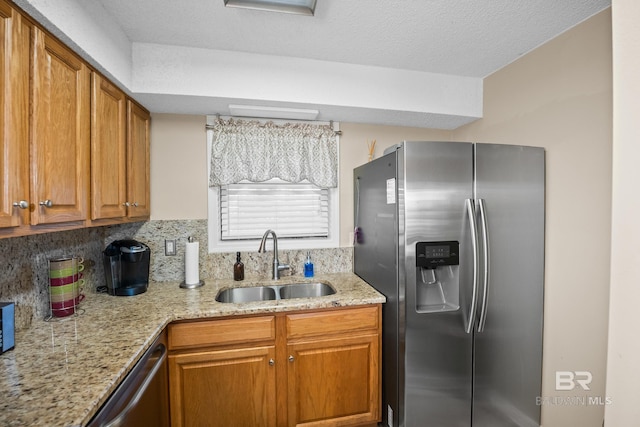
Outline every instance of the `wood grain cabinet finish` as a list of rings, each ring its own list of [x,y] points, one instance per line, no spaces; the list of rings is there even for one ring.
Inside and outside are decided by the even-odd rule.
[[[292,314],[286,316],[287,345],[287,356],[288,426],[346,426],[375,425],[380,417],[380,326],[381,322],[379,306],[335,310],[323,312]]]
[[[130,205],[128,208],[128,218],[150,217],[150,116],[149,112],[142,108],[131,100],[127,101],[127,136],[127,198]]]
[[[376,425],[380,418],[380,344],[381,306],[369,306],[236,318],[176,323],[169,326],[169,364],[172,426],[351,426]]]
[[[259,316],[245,318],[212,320],[170,324],[169,331],[170,412],[173,427],[228,426],[276,426],[275,320],[275,316]]]
[[[288,345],[289,363],[287,378],[288,382],[288,426],[303,426],[308,425],[319,426],[360,425],[378,421],[379,394],[377,373],[378,369],[378,334],[369,334],[350,337],[330,339],[316,339],[312,341]]]
[[[198,427],[205,426],[255,426],[276,427],[276,369],[268,362],[275,359],[275,348],[271,346],[215,350],[169,356],[172,426]]]
[[[149,197],[149,154],[150,143],[149,134],[150,116],[148,112],[128,99],[123,92],[97,73],[92,72],[91,143],[91,220],[134,218],[148,218],[150,214]]]
[[[148,220],[150,213],[150,175],[150,113],[127,97],[121,90],[97,73],[70,49],[36,24],[6,0],[0,1],[0,238],[134,221]]]
[[[73,221],[83,221],[87,219],[89,192],[90,150],[90,71],[86,64],[69,49],[51,36],[35,26],[33,33],[31,146],[31,201],[34,206],[31,216],[31,225],[49,224]]]
[[[29,223],[29,141],[28,126],[29,104],[29,77],[31,26],[7,1],[0,0],[0,141],[0,228],[9,228],[18,227]]]
[[[126,122],[127,99],[122,91],[98,74],[93,71],[91,94],[92,99],[91,110],[91,219],[122,218],[126,216],[126,187],[127,183],[126,168],[126,151],[127,147]]]

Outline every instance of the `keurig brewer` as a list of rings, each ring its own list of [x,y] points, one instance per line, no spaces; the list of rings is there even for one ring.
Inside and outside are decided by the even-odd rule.
[[[143,243],[133,240],[116,240],[107,246],[103,253],[103,257],[107,288],[109,295],[130,296],[140,294],[145,292],[148,286],[150,257],[150,248]]]

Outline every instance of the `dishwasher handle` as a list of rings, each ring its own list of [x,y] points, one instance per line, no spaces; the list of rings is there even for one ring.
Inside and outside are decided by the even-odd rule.
[[[153,350],[152,355],[156,353],[160,352],[160,357],[158,358],[133,397],[122,411],[111,421],[103,427],[120,427],[130,411],[137,405],[144,394],[160,368],[163,366],[167,356],[167,351],[166,347],[162,342]]]

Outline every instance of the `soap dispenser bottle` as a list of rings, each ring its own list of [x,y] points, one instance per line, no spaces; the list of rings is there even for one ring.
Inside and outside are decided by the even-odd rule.
[[[241,256],[239,251],[236,254],[236,262],[234,265],[234,280],[236,281],[240,281],[244,280],[244,265],[241,260]]]
[[[314,266],[311,260],[310,254],[309,250],[307,253],[307,257],[304,266],[304,276],[307,277],[313,277],[314,275]]]

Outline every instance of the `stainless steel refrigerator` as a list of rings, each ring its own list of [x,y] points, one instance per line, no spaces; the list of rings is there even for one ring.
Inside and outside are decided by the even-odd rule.
[[[535,426],[540,425],[540,409],[535,399],[541,395],[544,260],[544,150],[540,148],[506,145],[447,142],[403,142],[381,157],[354,169],[354,272],[386,296],[387,301],[383,308],[383,403],[383,427],[470,426],[476,427]]]

